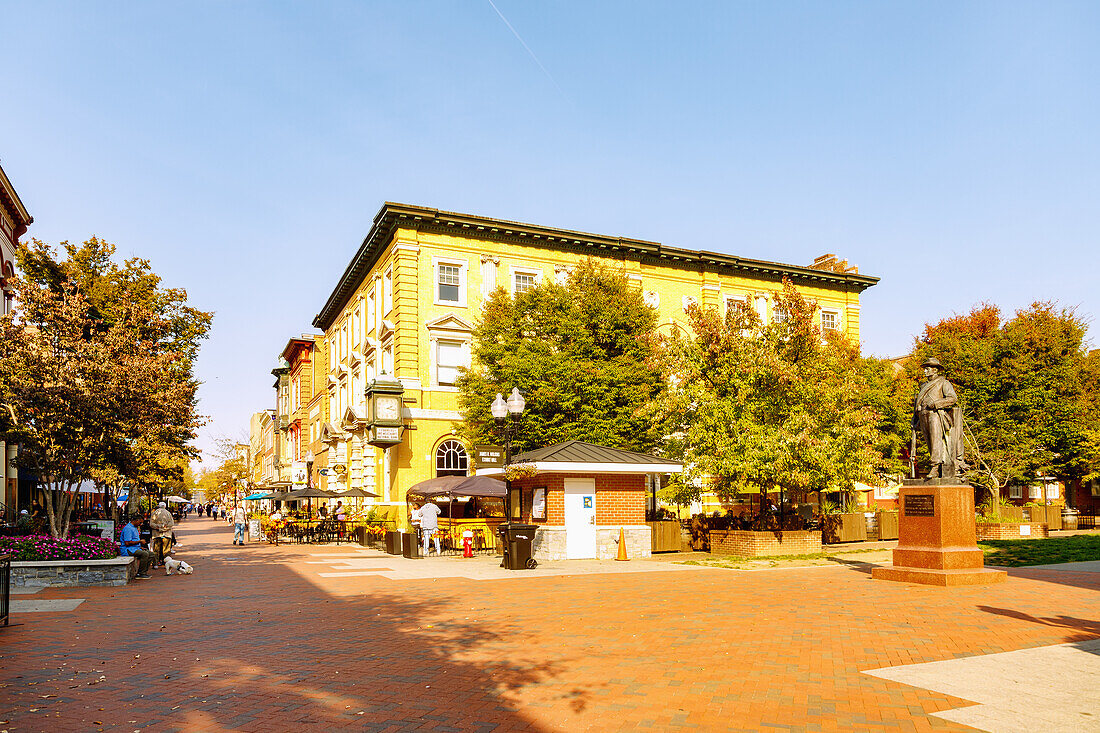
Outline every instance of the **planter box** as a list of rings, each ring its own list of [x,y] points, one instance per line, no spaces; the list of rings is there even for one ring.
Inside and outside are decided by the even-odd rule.
[[[681,548],[681,527],[678,521],[663,521],[645,522],[651,531],[651,552],[678,552]]]
[[[769,531],[715,530],[709,533],[711,552],[717,555],[726,555],[738,557],[763,557],[781,555],[799,555],[820,553],[822,549],[820,533],[815,531],[785,531],[781,533]]]
[[[1049,529],[1045,523],[977,523],[976,528],[977,540],[1033,539],[1049,537]]]
[[[115,558],[99,560],[12,561],[11,566],[11,586],[16,587],[70,587],[93,586],[125,586],[136,576],[138,564],[133,556],[120,556]]]
[[[867,540],[866,525],[866,516],[862,513],[851,513],[825,516],[824,541],[830,544],[848,542],[863,541]]]
[[[878,523],[878,540],[893,540],[898,539],[898,512],[878,512],[876,515]]]

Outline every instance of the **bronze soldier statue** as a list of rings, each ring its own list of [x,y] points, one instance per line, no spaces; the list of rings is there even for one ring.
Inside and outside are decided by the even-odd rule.
[[[943,374],[943,367],[936,358],[928,358],[922,364],[926,378],[921,384],[915,399],[912,421],[911,452],[914,461],[911,475],[915,478],[916,437],[919,432],[928,448],[931,459],[931,469],[925,477],[929,479],[961,477],[968,467],[964,461],[962,412],[954,388]]]

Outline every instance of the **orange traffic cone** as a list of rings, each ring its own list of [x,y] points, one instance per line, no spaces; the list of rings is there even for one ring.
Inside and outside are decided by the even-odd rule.
[[[618,561],[629,561],[627,554],[625,536],[623,528],[620,528],[620,534],[618,542],[618,551],[616,559]]]

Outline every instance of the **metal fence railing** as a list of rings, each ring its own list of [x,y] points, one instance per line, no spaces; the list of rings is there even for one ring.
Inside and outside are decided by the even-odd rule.
[[[0,554],[0,620],[3,626],[8,626],[10,609],[11,553]]]

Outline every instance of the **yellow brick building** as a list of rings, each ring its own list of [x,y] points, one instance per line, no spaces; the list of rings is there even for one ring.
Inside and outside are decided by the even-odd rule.
[[[459,367],[469,366],[471,334],[482,303],[497,286],[517,293],[549,278],[563,282],[573,266],[590,256],[624,271],[659,313],[661,330],[685,326],[688,303],[720,308],[732,300],[746,300],[768,321],[785,277],[819,305],[822,327],[842,330],[851,340],[859,342],[860,293],[878,281],[828,254],[809,267],[780,264],[626,238],[592,234],[387,202],[312,324],[324,333],[316,341],[313,371],[318,382],[306,417],[312,417],[314,484],[331,489],[361,488],[379,494],[378,504],[401,504],[410,485],[438,475],[474,472],[469,448],[453,437],[452,424],[459,419],[455,381]],[[393,375],[402,389],[401,428],[383,427],[386,415],[373,415],[367,388],[385,375]]]

